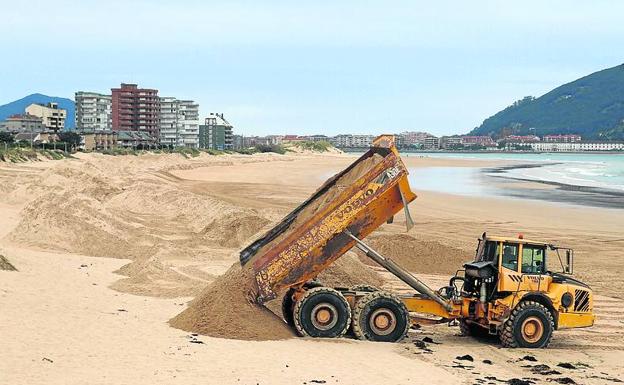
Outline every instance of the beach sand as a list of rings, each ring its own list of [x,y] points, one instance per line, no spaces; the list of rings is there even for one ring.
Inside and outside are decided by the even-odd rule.
[[[554,368],[561,362],[575,363],[577,370],[557,368],[563,374],[549,378],[571,377],[578,383],[612,383],[608,378],[624,378],[624,322],[624,284],[622,260],[624,214],[619,210],[496,197],[467,197],[418,190],[417,183],[411,187],[419,196],[409,207],[416,225],[407,235],[401,215],[371,235],[371,241],[380,244],[400,240],[422,246],[411,269],[438,288],[472,255],[481,232],[510,236],[522,233],[528,238],[575,247],[575,274],[595,289],[597,322],[594,328],[556,332],[551,347],[543,350],[501,349],[498,344],[458,336],[458,328],[441,325],[412,331],[406,341],[396,344],[371,343],[348,339],[322,340],[295,338],[278,341],[244,341],[191,335],[168,325],[167,321],[182,311],[188,302],[238,259],[238,251],[275,223],[314,191],[326,178],[355,160],[352,155],[324,154],[198,156],[187,160],[179,155],[106,156],[80,153],[76,159],[0,165],[0,252],[18,271],[0,271],[0,384],[133,384],[176,383],[311,384],[313,380],[341,384],[474,383],[479,379],[548,378],[532,372],[521,358],[528,354]],[[486,161],[405,157],[409,167],[494,167],[504,165],[499,161]],[[372,267],[386,278],[386,287],[400,291],[406,288],[381,269]],[[432,354],[413,343],[427,336],[442,344],[427,344]],[[469,368],[457,366],[456,356],[470,354],[475,362],[460,361]],[[435,245],[440,245],[440,264],[430,264]]]

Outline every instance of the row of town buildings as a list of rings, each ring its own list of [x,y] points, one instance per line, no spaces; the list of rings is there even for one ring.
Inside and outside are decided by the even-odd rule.
[[[157,89],[140,88],[135,84],[122,83],[120,87],[111,89],[111,94],[79,91],[75,93],[75,125],[77,133],[97,133],[101,135],[116,135],[123,132],[123,136],[147,136],[155,146],[201,148],[220,150],[232,149],[233,126],[225,119],[223,114],[211,113],[201,121],[199,111],[199,104],[191,100],[180,99],[173,97],[159,97]],[[11,116],[5,121],[0,123],[0,130],[16,133],[28,133],[55,132],[64,129],[67,111],[58,107],[57,103],[50,103],[46,105],[32,104],[26,108],[24,113]]]
[[[401,149],[408,149],[434,151],[441,150],[471,150],[504,151],[566,152],[585,151],[624,151],[624,142],[610,141],[584,141],[580,135],[573,134],[565,135],[546,135],[541,138],[533,135],[525,136],[512,135],[495,141],[491,136],[479,136],[461,135],[437,137],[425,132],[403,132],[395,135],[397,147]],[[346,134],[326,139],[338,148],[367,148],[372,142],[374,135],[350,135]]]
[[[532,136],[508,136],[497,141],[489,136],[481,136],[461,135],[437,137],[425,132],[403,132],[395,135],[396,144],[399,149],[408,150],[423,150],[427,151],[450,150],[520,151],[552,152],[563,151],[601,151],[624,150],[624,142],[606,141],[583,141],[581,136],[573,134],[567,135],[546,135],[542,137]],[[234,136],[233,143],[234,148],[250,147],[256,145],[277,145],[289,142],[304,141],[326,141],[338,148],[347,149],[362,149],[370,147],[375,136],[371,135],[341,134],[336,136],[314,135],[307,136],[287,135],[252,136],[246,137]]]

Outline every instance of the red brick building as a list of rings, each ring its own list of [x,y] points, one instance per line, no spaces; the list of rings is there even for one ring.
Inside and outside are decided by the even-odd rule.
[[[128,84],[122,83],[120,88],[115,88],[111,89],[112,95],[112,129],[115,131],[136,131],[145,132],[155,138],[159,138],[159,117],[160,103],[158,95],[158,90],[138,88],[137,84]]]

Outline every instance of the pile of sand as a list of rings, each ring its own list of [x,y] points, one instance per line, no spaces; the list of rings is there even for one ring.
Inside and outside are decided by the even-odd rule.
[[[202,230],[203,239],[214,242],[221,247],[230,248],[240,247],[243,243],[248,241],[250,237],[259,232],[269,221],[265,218],[258,215],[247,215],[241,212],[235,212],[215,219]]]
[[[360,261],[355,253],[350,251],[335,261],[325,270],[319,274],[317,278],[323,285],[331,287],[351,287],[362,284],[380,287],[384,284],[384,280],[382,276]]]
[[[144,260],[139,260],[123,266],[114,273],[127,276],[127,277],[114,282],[110,287],[116,290],[137,295],[143,295],[168,298],[185,297],[196,295],[205,284],[204,280],[189,276],[176,271],[173,267],[165,263],[156,257],[151,257]]]
[[[242,268],[236,263],[223,275],[210,284],[182,313],[170,320],[171,326],[187,331],[200,333],[215,337],[260,340],[289,338],[293,333],[282,319],[263,306],[254,303],[256,297],[254,276],[252,268],[254,260],[262,256],[268,250],[276,245],[339,195],[348,186],[381,161],[384,158],[376,154],[357,165],[336,181],[335,185],[316,198],[303,209],[286,231],[262,248]],[[324,284],[329,285],[350,286],[357,283],[382,284],[382,279],[351,255],[337,262],[320,277]]]
[[[430,274],[454,274],[464,263],[473,260],[473,255],[467,251],[453,247],[445,245],[437,241],[417,239],[410,235],[406,234],[384,234],[370,237],[365,240],[370,246],[384,256],[391,259],[408,270],[419,273]],[[376,265],[376,263],[366,256],[360,251],[357,252],[363,262],[370,265]]]
[[[254,304],[252,291],[253,285],[253,272],[249,269],[241,268],[239,263],[235,263],[226,273],[218,278],[212,283],[195,299],[190,303],[188,308],[174,318],[170,320],[170,325],[183,330],[215,337],[250,340],[268,340],[285,339],[293,336],[293,332],[279,317],[263,306]]]

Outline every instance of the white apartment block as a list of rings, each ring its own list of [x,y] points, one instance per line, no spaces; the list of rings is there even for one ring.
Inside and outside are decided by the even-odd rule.
[[[624,151],[624,142],[602,142],[598,141],[594,142],[586,141],[588,142],[572,142],[560,143],[548,142],[526,143],[508,143],[508,148],[512,148],[514,144],[523,146],[530,145],[533,151],[540,152],[567,152],[590,151]]]
[[[337,147],[350,148],[366,148],[371,146],[374,136],[370,135],[358,135],[345,134],[341,135],[337,135],[330,140],[333,145]]]
[[[179,139],[179,146],[198,148],[199,146],[199,105],[193,101],[187,100],[181,100],[179,106]]]
[[[75,93],[75,107],[76,111],[75,118],[76,129],[80,130],[95,131],[108,131],[112,129],[112,99],[111,95],[107,95],[91,92],[86,92],[80,91]]]
[[[172,147],[178,147],[178,99],[171,97],[160,97],[160,113],[159,120],[160,144]]]
[[[184,147],[199,148],[199,105],[193,101],[187,100],[179,100],[173,97],[160,97],[160,117],[159,121],[160,131],[160,144],[175,147]]]
[[[65,126],[65,120],[67,115],[67,111],[59,108],[57,103],[49,103],[46,105],[36,104],[32,104],[25,108],[25,113],[36,116],[42,119],[42,123],[45,128],[51,130],[63,130]]]
[[[440,149],[440,139],[437,137],[431,135],[427,137],[426,137],[424,141],[424,149],[429,150],[436,150]]]

